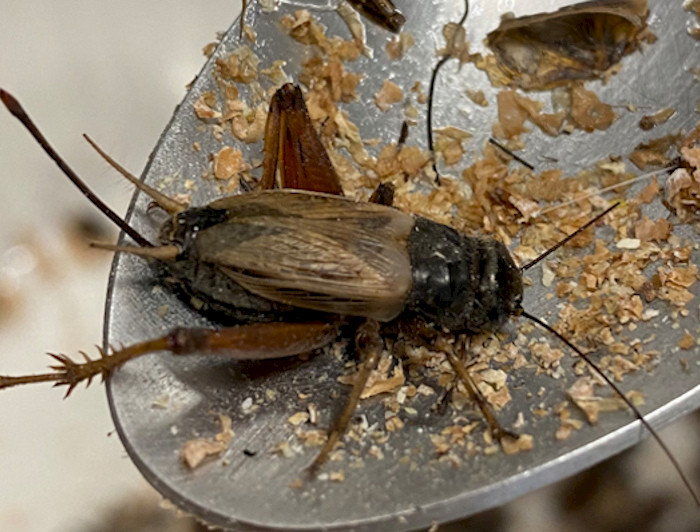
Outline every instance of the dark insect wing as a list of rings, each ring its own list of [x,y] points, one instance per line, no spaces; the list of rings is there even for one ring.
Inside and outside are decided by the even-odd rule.
[[[273,190],[226,198],[209,205],[214,209],[226,209],[227,221],[198,232],[193,251],[201,261],[216,265],[249,291],[265,298],[299,307],[337,314],[361,316],[387,321],[394,318],[402,311],[411,288],[411,265],[405,245],[414,223],[413,217],[392,208],[370,203],[361,203],[335,196],[287,190]]]
[[[281,188],[300,189],[330,194],[343,195],[343,190],[330,158],[317,134],[305,103],[301,90],[296,86],[287,83],[273,95],[266,124],[264,149],[263,174],[259,186],[263,190],[274,188],[278,169]]]

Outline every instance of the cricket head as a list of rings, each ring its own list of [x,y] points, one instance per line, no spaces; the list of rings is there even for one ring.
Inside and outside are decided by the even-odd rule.
[[[495,290],[498,294],[499,302],[497,305],[499,314],[505,318],[513,316],[518,316],[522,313],[523,290],[523,282],[521,270],[516,264],[506,246],[502,243],[494,240],[493,243],[496,260],[495,277]]]

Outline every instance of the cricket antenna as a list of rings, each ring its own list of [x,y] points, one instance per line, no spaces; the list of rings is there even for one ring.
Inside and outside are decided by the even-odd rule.
[[[440,174],[438,173],[434,148],[432,120],[433,108],[433,102],[437,76],[443,65],[452,57],[450,53],[446,53],[437,63],[432,72],[429,88],[429,93],[427,105],[427,131],[428,149],[432,159],[432,164],[435,175],[435,184],[440,185]],[[463,15],[457,25],[463,26],[469,14],[469,1],[465,0],[465,10]],[[448,49],[450,45],[448,42]]]
[[[488,140],[489,143],[495,146],[505,153],[513,159],[533,172],[535,169],[534,165],[526,161],[504,145],[492,137],[491,136]]]
[[[616,202],[604,211],[590,220],[585,224],[533,260],[520,268],[521,272],[524,272],[538,263],[555,251],[567,243],[572,239],[607,215],[607,214],[620,205],[620,202]]]
[[[142,247],[152,247],[151,243],[127,223],[92,192],[83,181],[59,155],[53,148],[17,100],[7,91],[0,89],[0,99],[10,112],[14,116],[22,123],[52,160],[57,164],[62,171],[90,202],[94,205],[114,223]]]
[[[635,405],[628,399],[611,379],[585,354],[571,342],[551,326],[539,318],[521,309],[520,315],[532,321],[549,332],[566,345],[580,357],[595,373],[601,377],[632,411],[643,426],[650,434],[659,445],[670,461],[676,470],[682,481],[693,498],[697,506],[700,507],[700,497],[693,487],[676,459],[659,435],[650,425]]]

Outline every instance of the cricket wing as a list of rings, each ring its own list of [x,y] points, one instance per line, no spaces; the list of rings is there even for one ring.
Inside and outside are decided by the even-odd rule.
[[[275,174],[279,169],[280,187],[341,195],[343,191],[332,163],[313,125],[300,88],[291,84],[286,84],[274,94],[270,104],[265,133],[263,173],[259,186],[262,191],[274,188],[275,182]]]
[[[402,311],[411,286],[411,269],[406,242],[414,223],[412,216],[391,208],[371,203],[359,203],[335,196],[280,190],[249,194],[223,200],[211,205],[221,209],[225,204],[229,214],[228,220],[200,232],[197,238],[197,251],[202,260],[215,264],[250,292],[265,298],[299,307],[337,314],[363,316],[385,321],[392,319]]]

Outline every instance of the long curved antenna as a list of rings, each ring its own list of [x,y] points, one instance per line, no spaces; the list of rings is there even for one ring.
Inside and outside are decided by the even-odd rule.
[[[697,506],[700,507],[700,497],[693,488],[689,480],[684,473],[680,465],[659,435],[650,425],[634,404],[628,399],[611,379],[585,354],[571,342],[551,326],[536,316],[532,315],[521,309],[520,315],[534,322],[552,334],[566,345],[573,351],[607,383],[630,409],[660,446],[678,473],[681,479],[692,496]]]
[[[82,193],[94,205],[114,223],[142,247],[152,247],[152,244],[133,228],[96,196],[52,147],[47,140],[16,99],[6,91],[0,88],[0,99],[10,112],[14,116],[22,123],[52,160],[57,164],[62,171]]]
[[[430,153],[433,159],[433,169],[436,176],[435,181],[439,186],[440,180],[440,176],[438,172],[435,158],[432,123],[433,101],[437,75],[442,67],[451,57],[449,54],[442,57],[435,66],[432,73],[429,88],[429,93],[427,105],[427,125],[428,147]],[[468,16],[469,10],[469,1],[465,0],[465,11],[462,17],[458,23],[460,26],[464,24]]]
[[[555,251],[564,245],[583,231],[594,224],[618,206],[621,204],[617,202],[598,215],[593,218],[575,231],[533,260],[520,268],[521,272],[525,271],[538,263]]]

